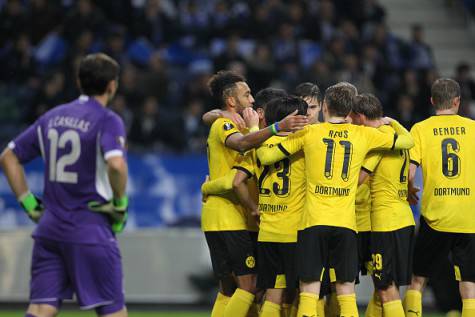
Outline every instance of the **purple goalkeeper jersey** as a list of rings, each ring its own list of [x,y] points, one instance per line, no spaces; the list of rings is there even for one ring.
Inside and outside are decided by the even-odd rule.
[[[126,156],[125,145],[126,136],[123,122],[119,116],[110,110],[104,107],[96,99],[85,96],[82,96],[68,104],[61,105],[49,111],[42,116],[32,125],[9,144],[21,163],[25,163],[41,155],[45,163],[43,202],[45,206],[45,212],[39,222],[32,236],[48,239],[76,243],[101,244],[115,239],[106,215],[90,211],[87,206],[88,202],[93,201],[105,202],[113,197],[106,169],[106,159],[115,156]]]

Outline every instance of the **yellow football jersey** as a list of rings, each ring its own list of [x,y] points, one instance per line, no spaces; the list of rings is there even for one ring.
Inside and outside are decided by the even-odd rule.
[[[203,231],[247,230],[248,229],[246,212],[232,191],[222,195],[210,195],[205,203],[203,203],[202,209],[201,226]],[[240,153],[229,148],[225,144],[226,139],[232,134],[240,132],[231,120],[224,118],[219,118],[212,124],[208,138],[207,143],[209,173],[210,181],[226,175],[235,165],[238,157]]]
[[[306,181],[305,174],[305,163],[302,150],[275,163],[265,166],[258,161],[255,167],[255,174],[258,180],[260,221],[258,241],[265,242],[279,242],[284,243],[297,241],[297,230],[301,220],[305,198]],[[267,147],[271,147],[285,140],[286,136],[273,136],[265,142],[262,146]]]
[[[264,164],[269,164],[280,160],[303,149],[306,163],[306,197],[304,211],[302,218],[302,229],[318,225],[345,227],[356,231],[355,198],[359,174],[364,158],[369,151],[375,149],[389,149],[393,147],[396,139],[394,133],[384,133],[373,128],[343,123],[338,124],[326,122],[318,125],[310,125],[290,136],[281,143],[273,147],[260,147],[257,151],[258,159]]]
[[[440,115],[431,117],[414,125],[411,131],[416,145],[410,152],[411,162],[421,166],[423,174],[422,208],[421,212],[430,227],[438,231],[466,233],[475,233],[475,148],[474,144],[475,136],[475,121],[456,115]]]
[[[395,151],[378,151],[370,153],[365,160],[363,164],[363,168],[371,173],[370,184],[370,190],[372,203],[371,214],[371,221],[372,231],[379,232],[384,232],[397,230],[408,226],[415,225],[412,211],[407,201],[408,185],[409,161],[409,154],[408,150],[399,150]],[[390,133],[395,131],[389,126],[384,125],[378,128],[381,131]]]
[[[369,176],[362,184],[358,186],[356,194],[355,204],[356,222],[358,232],[366,232],[371,231],[371,199],[369,183]]]

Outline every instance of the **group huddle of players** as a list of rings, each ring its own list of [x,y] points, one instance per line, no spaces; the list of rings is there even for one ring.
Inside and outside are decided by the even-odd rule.
[[[209,174],[203,186],[202,226],[210,252],[213,269],[219,281],[219,290],[211,316],[299,316],[340,316],[351,317],[358,316],[355,288],[360,273],[371,275],[375,290],[366,310],[366,316],[422,316],[421,294],[428,278],[434,275],[434,263],[450,256],[463,301],[462,317],[475,316],[475,196],[471,193],[475,180],[475,147],[470,143],[475,136],[475,121],[457,115],[460,102],[460,87],[454,80],[442,78],[433,83],[431,101],[435,109],[435,115],[414,125],[410,132],[393,119],[384,117],[381,103],[374,95],[361,93],[350,83],[339,83],[328,88],[322,97],[317,85],[310,83],[299,84],[292,96],[281,89],[267,88],[257,92],[255,100],[243,77],[228,71],[220,71],[211,78],[209,86],[212,95],[221,105],[221,110],[214,110],[204,115],[203,120],[211,126],[207,142]],[[414,237],[415,223],[410,204],[417,204],[419,189],[413,184],[417,166],[422,167],[423,187],[419,235]],[[409,285],[403,304],[400,297],[399,286]]]

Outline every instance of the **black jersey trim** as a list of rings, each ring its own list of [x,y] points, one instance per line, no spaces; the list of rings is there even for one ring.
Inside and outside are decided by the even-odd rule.
[[[234,166],[231,168],[242,171],[249,177],[247,178],[251,178],[253,175],[252,173],[245,168],[240,166]]]
[[[231,136],[237,133],[241,133],[237,131],[235,132],[234,132],[228,135],[225,140],[224,143],[226,146],[227,139]]]
[[[277,146],[286,156],[290,156],[290,153],[281,145],[283,144],[278,144]]]
[[[368,169],[363,166],[362,165],[361,169],[369,174],[372,174],[374,172]]]
[[[394,135],[393,144],[391,148],[391,150],[394,150],[395,144],[398,137],[398,135],[396,132]]]
[[[419,167],[420,163],[414,160],[410,160],[410,164],[411,163],[417,166],[418,167]]]

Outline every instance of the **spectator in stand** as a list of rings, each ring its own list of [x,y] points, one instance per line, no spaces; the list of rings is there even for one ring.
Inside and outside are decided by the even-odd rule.
[[[205,126],[201,118],[201,117],[204,112],[204,105],[200,99],[192,99],[185,108],[183,115],[184,127],[185,139],[187,143],[187,147],[190,151],[195,152],[203,152],[206,147],[206,140],[209,129],[209,127]]]
[[[31,0],[30,3],[31,7],[28,13],[28,26],[30,29],[31,40],[34,45],[38,44],[49,33],[59,27],[62,22],[62,16],[59,9],[59,6],[52,1],[44,0]]]
[[[127,134],[129,135],[132,124],[133,119],[133,115],[129,108],[127,106],[127,100],[123,95],[117,94],[114,98],[111,103],[110,108],[120,116],[124,122]]]
[[[28,26],[27,19],[28,18],[21,0],[7,0],[5,4],[0,13],[0,43],[2,43],[2,46],[12,40],[13,40],[15,35],[24,32],[22,31],[27,31],[26,27]]]
[[[274,80],[277,72],[276,64],[274,60],[274,57],[269,46],[264,43],[257,43],[254,52],[253,56],[248,61],[248,81],[250,85],[254,91],[259,91],[269,86],[272,80]]]
[[[461,99],[460,112],[473,118],[475,118],[475,82],[471,75],[471,68],[469,64],[465,62],[461,62],[456,68],[455,80],[459,83],[461,90]]]
[[[435,64],[433,54],[431,49],[429,45],[424,42],[424,31],[422,25],[418,24],[414,24],[412,27],[412,40],[409,45],[410,53],[410,64],[412,68],[419,70],[425,70],[433,68]]]
[[[96,34],[102,35],[104,29],[104,25],[108,25],[104,15],[100,9],[95,6],[92,0],[78,0],[74,8],[70,14],[66,18],[63,29],[63,33],[66,39],[72,44],[80,33],[84,30],[90,30]]]
[[[33,56],[33,48],[31,44],[30,39],[27,33],[19,33],[13,41],[11,47],[7,47],[3,59],[0,55],[1,66],[2,64],[2,70],[0,73],[0,79],[11,82],[11,83],[20,84],[26,82],[32,76],[36,74],[36,65]]]
[[[389,111],[391,117],[399,121],[402,125],[408,129],[412,128],[412,125],[422,120],[422,118],[415,110],[414,100],[411,96],[402,94],[399,97],[397,101],[396,108],[394,112]]]
[[[167,65],[166,61],[162,57],[159,51],[153,53],[150,59],[149,64],[146,70],[142,72],[142,76],[139,80],[141,84],[138,90],[145,96],[151,96],[155,97],[158,101],[162,102],[166,100],[168,89],[169,79],[168,74]]]
[[[434,62],[420,28],[414,28],[413,40],[407,43],[393,35],[385,25],[385,11],[376,0],[330,0],[300,1],[266,0],[259,1],[193,0],[176,1],[172,0],[76,0],[0,0],[0,61],[4,69],[0,74],[0,93],[6,98],[24,106],[25,112],[33,116],[42,112],[48,98],[60,98],[59,104],[79,93],[73,80],[79,59],[90,52],[105,51],[120,61],[122,71],[119,92],[122,96],[115,101],[117,111],[126,117],[131,114],[135,123],[141,117],[144,101],[153,96],[158,106],[159,120],[173,122],[174,127],[194,126],[192,117],[202,107],[204,111],[217,107],[211,100],[206,85],[210,73],[223,68],[231,68],[246,74],[254,92],[271,85],[289,90],[303,80],[318,83],[322,90],[339,80],[351,81],[364,91],[374,91],[391,112],[396,112],[400,94],[408,94],[413,100],[413,106],[418,115],[424,117],[429,114],[427,109],[428,91],[434,76]],[[58,84],[51,83],[51,75],[58,72],[66,75],[63,94],[47,97],[38,97]],[[472,81],[462,74],[461,79],[464,100],[473,100]],[[176,139],[176,148],[169,142],[176,135],[172,135],[162,142],[162,148],[181,151],[184,141]],[[146,150],[141,138],[132,138],[131,142]],[[468,101],[462,101],[462,112],[469,113]],[[192,144],[185,144],[190,149],[198,149]],[[11,125],[20,127],[24,122]]]
[[[66,99],[64,93],[65,78],[63,73],[59,72],[55,72],[49,76],[42,86],[40,91],[35,97],[33,103],[33,107],[28,110],[27,117],[27,122],[31,124],[40,116],[50,109],[56,105],[60,104]]]

